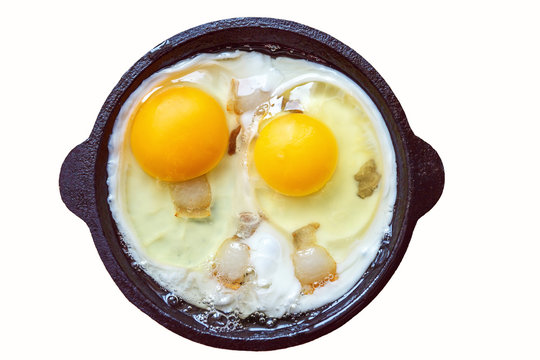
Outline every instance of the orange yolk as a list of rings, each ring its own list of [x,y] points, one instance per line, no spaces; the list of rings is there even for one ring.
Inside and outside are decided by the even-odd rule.
[[[337,141],[329,128],[319,120],[303,114],[291,113],[272,120],[261,130],[254,149],[254,159],[256,168],[260,175],[271,188],[283,194],[291,196],[304,196],[320,190],[331,178],[336,168],[338,153]]]
[[[166,181],[185,181],[207,173],[217,165],[224,154],[228,145],[228,129],[225,114],[219,103],[211,96],[199,89],[188,87],[169,87],[157,91],[141,104],[134,117],[131,132],[131,147],[134,155],[142,168],[150,175],[158,179]]]

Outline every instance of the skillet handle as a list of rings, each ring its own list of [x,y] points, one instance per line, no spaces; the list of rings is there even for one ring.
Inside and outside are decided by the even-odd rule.
[[[68,154],[61,167],[59,183],[61,197],[68,209],[87,223],[91,218],[89,213],[95,206],[95,191],[94,174],[95,154],[88,139],[77,146]]]
[[[441,196],[443,191],[445,180],[444,168],[441,159],[435,150],[427,143],[416,136],[412,143],[413,147],[411,162],[412,166],[411,180],[411,184],[413,199],[413,211],[417,220],[431,209],[437,202]]]

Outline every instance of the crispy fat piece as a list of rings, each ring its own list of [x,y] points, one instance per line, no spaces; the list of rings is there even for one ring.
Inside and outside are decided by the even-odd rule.
[[[381,176],[377,171],[375,160],[371,159],[363,165],[359,170],[354,177],[357,182],[358,180],[358,190],[357,195],[363,199],[368,197],[372,195],[374,191],[377,187],[381,178]]]
[[[234,236],[225,240],[217,250],[212,267],[213,274],[221,284],[230,289],[237,290],[243,283],[249,264],[250,255],[249,253],[250,249],[248,245],[240,242],[238,237]]]
[[[237,143],[237,139],[239,135],[241,128],[241,126],[239,125],[230,133],[229,140],[228,151],[228,155],[234,155],[236,152]]]
[[[210,207],[212,199],[211,188],[206,176],[205,174],[196,178],[182,182],[178,182],[170,185],[170,191],[172,199],[176,209],[175,216],[186,218],[203,218],[211,215]]]
[[[250,249],[248,245],[241,242],[242,239],[248,238],[255,232],[261,221],[261,217],[259,214],[250,212],[243,212],[239,214],[237,234],[225,240],[220,246],[215,255],[212,266],[213,274],[221,284],[230,289],[237,290],[244,283],[246,275],[248,272],[250,256]]]
[[[240,238],[246,239],[253,235],[253,234],[261,223],[261,216],[258,214],[250,212],[242,212],[239,216],[239,221],[237,233],[236,235]]]
[[[303,293],[307,295],[312,293],[316,288],[324,286],[328,282],[337,280],[336,266],[336,262],[324,247],[316,244],[316,232],[319,227],[319,223],[311,223],[293,232],[293,238],[296,251],[293,255],[293,262],[295,269],[295,275],[301,284]]]
[[[316,236],[315,234],[320,225],[319,223],[311,223],[298,229],[292,233],[294,242],[296,248],[299,249],[310,246],[316,242]]]
[[[233,112],[237,115],[240,115],[247,111],[255,109],[258,105],[263,103],[267,101],[270,97],[270,92],[263,91],[259,89],[255,89],[252,93],[246,95],[240,96],[239,93],[240,81],[236,79],[231,79],[231,95],[229,100],[227,104],[227,111]]]

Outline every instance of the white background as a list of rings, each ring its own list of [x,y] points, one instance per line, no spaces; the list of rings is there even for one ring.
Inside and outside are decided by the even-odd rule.
[[[433,1],[357,1],[330,0],[326,2],[279,0],[265,1],[87,1],[3,2],[0,9],[0,76],[1,236],[0,359],[128,358],[133,359],[205,359],[346,358],[375,359],[540,359],[540,317],[539,152],[540,90],[540,12],[534,1],[453,1],[446,4]],[[413,130],[437,149],[445,165],[446,185],[441,201],[418,224],[406,256],[389,284],[365,310],[339,329],[308,344],[275,352],[253,353],[215,349],[186,340],[160,326],[127,301],[110,278],[96,252],[87,227],[62,204],[57,186],[60,167],[69,150],[87,137],[104,100],[124,72],[148,50],[174,34],[208,21],[239,16],[266,16],[294,20],[327,32],[355,49],[371,63],[388,82],[404,107]]]

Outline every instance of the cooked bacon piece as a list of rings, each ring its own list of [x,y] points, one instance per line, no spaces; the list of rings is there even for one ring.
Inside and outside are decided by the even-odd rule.
[[[237,232],[237,236],[241,238],[246,239],[253,235],[256,230],[260,224],[262,218],[257,214],[249,212],[242,212],[239,216],[239,223]]]
[[[311,245],[316,242],[316,236],[315,234],[320,225],[319,223],[311,223],[298,229],[292,233],[294,242],[296,248],[303,248]]]
[[[238,136],[241,129],[241,126],[239,125],[230,133],[229,140],[228,151],[228,155],[234,155],[236,152],[236,145]]]
[[[374,191],[377,187],[381,178],[381,175],[377,171],[375,160],[371,159],[364,164],[362,166],[359,170],[354,177],[357,182],[358,180],[358,190],[357,195],[363,199],[372,195]]]
[[[214,276],[225,286],[234,290],[238,289],[243,283],[249,264],[249,246],[239,241],[237,237],[232,237],[224,241],[219,248],[216,253],[212,267]]]
[[[239,214],[239,221],[237,233],[232,237],[227,239],[221,244],[214,257],[214,260],[212,265],[213,275],[226,287],[234,290],[238,289],[244,282],[246,274],[248,273],[250,256],[250,249],[248,245],[241,242],[242,239],[248,238],[255,232],[261,221],[259,214],[248,212],[243,212]]]
[[[269,100],[270,96],[270,92],[262,91],[261,89],[257,88],[252,89],[252,91],[244,94],[240,88],[241,86],[240,81],[236,79],[232,79],[231,84],[231,95],[229,100],[227,104],[227,111],[233,112],[237,115],[240,115],[249,110],[254,110],[258,106],[263,103]],[[249,91],[249,80],[246,80],[247,86]]]
[[[293,232],[293,238],[296,251],[293,255],[293,262],[295,269],[295,275],[301,284],[304,294],[312,294],[315,288],[324,286],[329,281],[333,281],[337,279],[336,268],[336,263],[332,257],[325,248],[315,243],[316,239],[315,233],[319,227],[319,223],[311,223]]]
[[[211,215],[210,207],[212,199],[211,188],[206,176],[205,174],[196,178],[182,182],[170,184],[170,191],[172,199],[176,209],[175,216],[187,218],[203,218]]]

